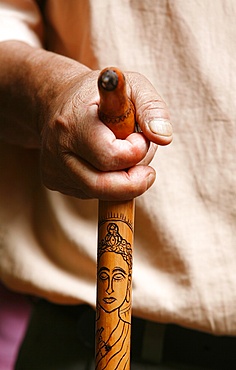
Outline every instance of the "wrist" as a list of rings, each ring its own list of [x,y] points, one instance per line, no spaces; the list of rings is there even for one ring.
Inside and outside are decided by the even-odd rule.
[[[0,137],[9,142],[28,147],[40,148],[40,135],[44,122],[47,122],[50,116],[55,109],[56,103],[60,96],[74,80],[78,80],[80,76],[89,71],[88,68],[73,60],[42,49],[32,47],[24,43],[17,41],[8,41],[0,44],[0,57],[3,67],[0,76]]]

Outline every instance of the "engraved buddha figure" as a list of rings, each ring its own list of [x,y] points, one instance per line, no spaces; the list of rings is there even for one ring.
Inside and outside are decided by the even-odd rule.
[[[132,261],[131,245],[120,235],[118,227],[116,223],[109,223],[107,227],[107,233],[105,237],[101,242],[98,258],[98,282],[99,286],[97,299],[99,306],[97,321],[97,333],[99,345],[96,356],[102,369],[105,369],[107,363],[115,369],[125,369],[129,357],[127,351],[130,332],[130,307],[131,285]],[[106,325],[106,318],[108,317],[113,326],[112,328]]]

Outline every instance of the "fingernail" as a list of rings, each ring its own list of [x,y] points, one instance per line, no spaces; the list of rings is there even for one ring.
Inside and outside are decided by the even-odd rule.
[[[153,184],[156,178],[156,173],[154,172],[152,172],[148,175],[147,180],[147,189],[149,189]]]
[[[166,119],[159,118],[155,118],[148,122],[148,125],[151,131],[155,134],[162,136],[171,136],[172,134],[172,126],[170,122]]]

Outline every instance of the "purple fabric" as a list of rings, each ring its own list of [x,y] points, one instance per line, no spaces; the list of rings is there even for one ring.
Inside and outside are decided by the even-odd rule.
[[[25,333],[27,327],[31,312],[32,305],[30,301],[26,296],[12,292],[7,289],[0,283],[0,370],[13,370],[18,351]]]

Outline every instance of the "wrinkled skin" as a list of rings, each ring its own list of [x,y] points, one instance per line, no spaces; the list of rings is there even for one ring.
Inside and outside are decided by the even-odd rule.
[[[165,104],[148,80],[140,74],[131,72],[125,72],[128,94],[135,106],[136,114],[136,120],[142,132],[129,135],[125,140],[118,140],[110,130],[99,120],[97,112],[99,101],[97,82],[99,71],[93,71],[68,58],[41,50],[34,49],[19,42],[11,43],[6,42],[0,45],[0,52],[2,56],[5,51],[5,69],[0,75],[0,83],[1,87],[0,96],[4,97],[1,108],[5,117],[10,115],[14,126],[11,132],[16,132],[15,138],[10,135],[5,127],[1,127],[1,136],[4,140],[25,146],[36,147],[40,150],[42,179],[45,186],[50,189],[83,199],[96,198],[107,200],[121,200],[134,198],[145,192],[153,183],[155,179],[155,171],[149,164],[155,153],[157,145],[165,145],[170,143],[172,139],[169,120],[169,115]],[[167,133],[156,134],[150,130],[149,124],[154,118],[167,123],[169,129]],[[15,113],[7,112],[6,90],[11,101],[15,101]],[[25,71],[25,77],[17,70],[13,70],[15,57],[23,66],[21,70]],[[3,79],[7,72],[11,76],[7,82]],[[33,126],[31,117],[36,117],[37,125]],[[11,87],[19,85],[18,90]]]

